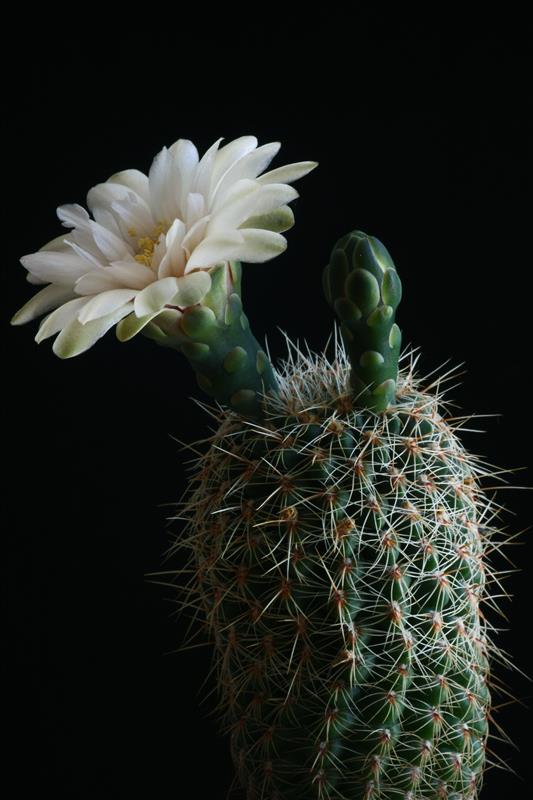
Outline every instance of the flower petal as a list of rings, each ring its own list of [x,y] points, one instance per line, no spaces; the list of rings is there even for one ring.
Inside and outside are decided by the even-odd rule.
[[[147,175],[136,169],[129,169],[123,171],[117,172],[108,179],[107,183],[119,184],[130,189],[138,195],[149,208],[150,201],[149,181]]]
[[[71,234],[69,234],[63,234],[51,240],[41,247],[37,252],[46,252],[50,251],[57,252],[64,252],[69,253],[70,251],[69,247]],[[26,276],[26,280],[33,285],[44,285],[49,282],[49,280],[28,272]]]
[[[121,231],[123,239],[131,245],[135,245],[138,239],[146,236],[150,236],[154,228],[154,224],[150,211],[143,203],[137,201],[137,195],[132,192],[121,202],[117,201],[112,203],[111,207]]]
[[[177,276],[183,273],[185,262],[185,254],[182,247],[183,238],[187,229],[182,220],[176,219],[168,231],[165,238],[166,251],[158,266],[158,277],[159,279],[171,276]]]
[[[165,304],[170,302],[175,295],[178,289],[178,278],[170,276],[153,282],[139,293],[136,297],[134,303],[135,314],[140,317],[159,311],[163,308]]]
[[[24,324],[68,301],[74,297],[73,292],[71,289],[51,284],[38,292],[19,309],[11,319],[11,324],[16,325]]]
[[[275,169],[258,177],[257,181],[262,184],[273,183],[290,183],[301,178],[318,166],[318,162],[310,161],[303,161],[283,166]]]
[[[35,285],[44,285],[48,283],[48,281],[40,278],[28,272],[26,275],[26,279],[30,284]]]
[[[158,272],[159,266],[166,253],[167,247],[166,240],[166,236],[160,236],[153,250],[149,269],[152,271],[153,276],[153,280],[156,280]]]
[[[70,238],[71,234],[62,234],[62,235],[51,240],[41,247],[37,252],[49,251],[58,252],[70,252],[69,249],[67,240]],[[48,280],[28,272],[26,275],[26,280],[33,285],[44,285],[49,282]]]
[[[91,296],[100,292],[118,288],[124,287],[124,282],[117,277],[111,267],[103,267],[93,270],[80,278],[76,281],[74,289],[78,295]]]
[[[210,222],[208,228],[209,234],[224,230],[237,228],[250,217],[267,214],[279,206],[287,204],[299,196],[294,188],[285,184],[276,183],[263,186],[256,186],[254,191],[227,204],[217,211]]]
[[[259,147],[242,158],[234,167],[231,171],[234,175],[234,179],[248,178],[255,179],[259,174],[263,172],[280,150],[281,142],[272,142]]]
[[[189,193],[185,202],[185,220],[189,228],[198,221],[205,213],[205,201],[203,196],[198,193]]]
[[[217,198],[209,201],[208,208],[213,215],[223,209],[239,200],[252,197],[259,189],[257,182],[250,179],[242,179],[233,184],[226,193],[224,197]]]
[[[257,194],[253,197],[253,206],[251,210],[254,215],[259,215],[266,214],[282,205],[288,204],[290,202],[299,197],[299,193],[291,186],[281,183],[273,183],[263,186],[259,186]]]
[[[235,182],[244,179],[255,179],[257,175],[265,169],[280,149],[282,143],[274,142],[251,151],[237,160],[226,172],[216,188],[217,203],[224,199],[225,194]]]
[[[132,288],[141,289],[156,279],[153,271],[147,266],[132,259],[114,262],[111,266],[105,269],[112,275],[114,279],[118,280],[124,288]]]
[[[49,251],[60,252],[64,251],[68,252],[68,242],[73,234],[72,232],[65,234],[65,233],[53,239],[41,247],[39,248],[39,252],[45,251]]]
[[[234,254],[242,244],[244,240],[241,232],[235,231],[226,231],[213,236],[207,236],[193,251],[186,265],[185,272],[188,273],[193,269],[211,266],[219,261],[233,258],[237,258]]]
[[[79,312],[83,307],[87,301],[86,297],[72,299],[65,303],[50,314],[42,321],[34,340],[38,343],[60,331],[72,321],[75,320]]]
[[[160,223],[166,220],[169,221],[180,216],[178,202],[179,174],[174,159],[165,146],[155,157],[149,170],[149,178],[151,205],[155,222]]]
[[[120,232],[111,210],[112,202],[120,201],[126,194],[129,190],[120,185],[108,182],[98,184],[90,189],[86,197],[87,205],[93,216],[94,220],[119,236]]]
[[[146,191],[141,194],[134,189],[110,179],[108,182],[99,184],[91,189],[87,196],[87,202],[96,219],[98,214],[103,215],[113,212],[117,214],[115,208],[116,204],[127,208],[133,214],[141,220],[143,225],[151,230],[154,226],[149,201],[145,199]],[[115,224],[110,229],[115,231]],[[147,177],[143,176],[147,182]]]
[[[155,276],[151,269],[133,260],[129,260],[114,262],[111,266],[94,269],[76,281],[75,290],[78,294],[90,295],[116,288],[142,289],[154,281]]]
[[[178,291],[172,301],[172,305],[176,305],[183,307],[194,305],[200,302],[207,293],[211,287],[211,277],[207,271],[197,271],[178,278]]]
[[[133,307],[133,303],[129,303],[110,314],[82,325],[77,319],[72,320],[61,332],[54,342],[53,351],[59,358],[69,358],[77,355],[87,350],[115,324],[125,316],[130,313]]]
[[[89,299],[78,314],[77,318],[80,323],[84,324],[109,314],[113,312],[133,299],[137,293],[137,290],[127,289],[112,289],[100,293]]]
[[[242,136],[228,143],[217,152],[213,169],[210,189],[210,193],[214,195],[221,180],[227,171],[232,167],[235,162],[257,147],[258,142],[256,136]]]
[[[135,313],[139,318],[163,310],[166,304],[171,304],[176,306],[185,307],[198,303],[210,289],[211,283],[210,275],[205,270],[180,277],[167,277],[153,283],[136,296],[134,305]]]
[[[93,268],[91,264],[70,251],[65,252],[41,251],[23,256],[20,260],[23,266],[34,275],[42,280],[67,287],[72,287],[77,279]]]
[[[187,197],[191,189],[191,187],[199,160],[199,155],[196,147],[190,140],[184,139],[179,139],[168,149],[173,158],[178,172],[178,179],[176,187],[177,196],[180,209],[183,215],[186,209]]]
[[[294,224],[294,215],[291,208],[285,204],[268,213],[258,216],[248,218],[245,222],[240,225],[239,229],[251,228],[255,228],[273,231],[281,233],[291,228]]]
[[[94,221],[90,221],[90,225],[92,234],[95,242],[98,248],[108,261],[113,261],[123,259],[134,253],[131,246],[110,230]]]
[[[116,331],[117,338],[122,342],[128,341],[144,328],[149,322],[160,314],[160,311],[155,311],[150,314],[138,318],[134,312],[129,314],[120,321],[117,326]]]
[[[235,258],[242,261],[250,263],[264,262],[273,258],[283,252],[287,248],[287,243],[284,237],[280,234],[272,231],[253,229],[241,229],[244,241],[242,245],[239,247]]]
[[[80,258],[88,262],[88,269],[97,268],[102,267],[105,260],[95,246],[92,236],[89,241],[87,236],[79,237],[79,228],[75,233],[77,241],[73,239],[66,240],[66,243],[70,249],[74,251]],[[82,242],[87,246],[85,247],[80,243]],[[93,251],[97,250],[97,254]]]
[[[198,165],[193,183],[191,187],[191,191],[200,193],[207,198],[209,194],[211,183],[213,170],[218,150],[222,137],[215,141],[211,146],[204,154]]]
[[[57,208],[56,212],[58,217],[62,223],[64,227],[71,228],[88,228],[90,219],[88,212],[79,204],[67,204]]]
[[[188,231],[184,237],[181,245],[185,255],[188,258],[194,250],[200,243],[205,236],[207,225],[210,219],[210,215],[206,215],[197,221]]]
[[[180,329],[180,322],[183,314],[180,310],[167,308],[160,313],[147,325],[143,328],[143,332],[146,337],[155,341],[160,345],[173,347],[173,339],[175,342],[175,337],[182,339],[183,334]]]
[[[122,202],[130,194],[135,195],[140,203],[144,203],[148,208],[149,206],[135,190],[111,179],[110,180],[96,185],[90,189],[87,195],[87,206],[94,215],[97,210],[110,212],[113,202]]]
[[[95,222],[115,235],[119,239],[123,238],[121,230],[112,210],[102,209],[96,207],[93,212],[94,220]]]

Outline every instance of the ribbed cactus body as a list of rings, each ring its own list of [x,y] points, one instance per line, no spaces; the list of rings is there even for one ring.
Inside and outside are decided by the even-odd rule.
[[[334,361],[294,352],[278,375],[281,395],[267,399],[265,422],[258,424],[225,411],[206,455],[201,458],[183,510],[189,522],[178,543],[190,549],[193,576],[184,605],[197,607],[215,643],[215,664],[224,729],[230,734],[233,758],[249,799],[345,798],[352,800],[464,800],[477,797],[484,764],[490,701],[487,627],[478,605],[484,596],[486,548],[494,509],[478,484],[484,469],[467,454],[449,420],[437,385],[424,389],[409,366],[399,372],[396,403],[381,413],[353,409],[348,391],[350,366],[340,344]]]

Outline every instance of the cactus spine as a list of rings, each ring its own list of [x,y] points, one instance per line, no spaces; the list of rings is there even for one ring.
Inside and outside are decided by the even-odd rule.
[[[339,241],[325,274],[326,295],[341,317],[343,337],[331,363],[325,355],[305,355],[291,345],[288,359],[275,374],[276,390],[264,394],[261,421],[213,409],[218,425],[205,454],[196,461],[194,476],[178,516],[188,520],[173,549],[187,549],[192,577],[183,604],[203,618],[215,647],[214,669],[219,686],[219,708],[238,774],[250,800],[344,799],[353,800],[475,800],[483,777],[491,702],[489,655],[497,655],[479,604],[485,599],[487,572],[486,551],[499,534],[493,523],[497,508],[480,487],[487,470],[464,449],[449,418],[439,379],[426,386],[416,375],[414,358],[398,372],[400,333],[393,316],[400,298],[400,283],[388,252],[377,240],[357,232]]]

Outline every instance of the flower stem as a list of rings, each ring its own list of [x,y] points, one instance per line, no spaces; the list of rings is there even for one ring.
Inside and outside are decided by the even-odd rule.
[[[237,261],[218,265],[211,270],[212,287],[200,304],[185,309],[175,330],[162,330],[155,325],[147,326],[144,333],[162,344],[177,349],[186,356],[196,375],[200,388],[217,401],[242,415],[257,419],[263,416],[262,395],[279,390],[272,365],[251,331],[247,317],[244,313],[240,293],[241,266]]]

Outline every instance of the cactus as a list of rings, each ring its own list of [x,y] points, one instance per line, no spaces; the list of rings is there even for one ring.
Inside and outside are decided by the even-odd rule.
[[[200,159],[193,144],[183,139],[156,155],[149,176],[127,169],[91,190],[87,198],[95,219],[79,206],[60,206],[58,216],[72,231],[22,259],[31,283],[48,283],[12,319],[19,325],[47,311],[36,340],[58,334],[53,351],[64,359],[88,350],[113,324],[122,343],[140,333],[184,355],[194,369],[199,385],[217,404],[206,408],[216,422],[216,431],[196,444],[191,477],[175,517],[183,523],[166,555],[185,554],[181,606],[206,628],[213,645],[221,724],[230,737],[233,760],[249,800],[476,800],[482,783],[491,715],[491,659],[507,660],[490,639],[491,627],[480,608],[498,574],[487,560],[489,550],[500,547],[499,506],[483,489],[483,479],[493,471],[464,448],[457,433],[462,420],[450,417],[444,387],[451,374],[425,379],[417,376],[415,352],[400,354],[401,332],[394,318],[401,298],[401,282],[389,252],[376,238],[357,231],[340,238],[324,271],[324,291],[341,324],[333,355],[305,353],[289,341],[288,358],[275,368],[251,332],[241,301],[241,260],[266,261],[286,247],[281,233],[293,224],[289,203],[298,195],[288,184],[308,173],[317,164],[303,161],[258,176],[278,150],[279,142],[258,147],[255,137],[242,137],[218,150],[220,139]]]
[[[232,756],[249,799],[348,798],[355,800],[476,799],[482,781],[491,706],[489,656],[496,653],[480,608],[490,568],[484,555],[499,532],[492,524],[497,508],[479,485],[487,470],[463,448],[447,411],[441,379],[426,383],[416,375],[413,355],[397,373],[401,334],[393,316],[400,298],[400,282],[389,254],[378,240],[356,231],[338,241],[324,275],[325,295],[340,315],[342,336],[333,358],[303,354],[295,346],[277,375],[277,390],[264,395],[262,421],[252,421],[222,410],[208,450],[197,459],[178,517],[188,521],[171,550],[187,550],[192,577],[182,604],[206,621],[213,643],[223,729],[230,735]]]

